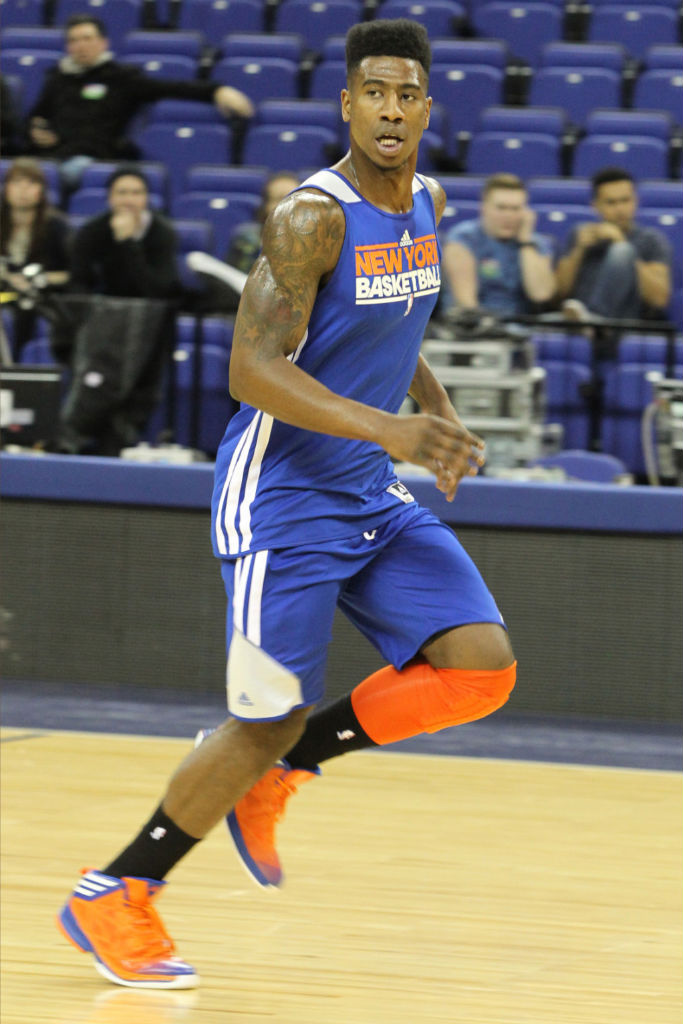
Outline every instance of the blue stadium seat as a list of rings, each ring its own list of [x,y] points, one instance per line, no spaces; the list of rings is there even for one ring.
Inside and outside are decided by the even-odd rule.
[[[295,33],[301,36],[309,49],[319,53],[323,42],[328,36],[345,34],[352,25],[363,20],[363,4],[358,0],[326,0],[322,3],[317,0],[285,0],[276,7],[275,18],[275,29],[277,33]]]
[[[626,466],[620,458],[604,453],[599,453],[586,450],[588,444],[584,444],[550,455],[535,459],[528,465],[563,469],[568,477],[588,482],[605,484],[617,482],[618,478],[626,474]]]
[[[209,193],[215,195],[223,195],[231,193],[250,193],[259,198],[270,172],[267,166],[244,166],[226,165],[222,166],[197,164],[189,168],[185,177],[183,192],[196,192]]]
[[[189,100],[164,99],[148,106],[145,112],[145,124],[207,124],[225,124],[225,119],[213,104]]]
[[[268,165],[273,170],[296,170],[300,168],[325,166],[338,156],[339,143],[337,134],[326,128],[311,126],[299,125],[289,128],[278,125],[255,125],[249,128],[243,152],[244,161],[248,163]]]
[[[226,125],[210,124],[190,125],[154,124],[143,128],[135,134],[135,142],[139,146],[143,159],[165,163],[168,167],[171,196],[179,194],[182,188],[186,171],[192,165],[198,163],[208,163],[225,164],[231,160],[231,133]]]
[[[637,216],[637,221],[641,226],[655,228],[665,235],[671,245],[673,256],[673,270],[674,284],[679,283],[683,272],[683,208],[658,210],[641,208]]]
[[[584,138],[579,141],[574,152],[573,161],[574,173],[580,176],[590,176],[604,167],[617,165],[629,171],[636,180],[646,177],[665,177],[668,170],[668,144],[659,139],[630,136],[626,138],[609,135],[596,135]]]
[[[679,128],[683,123],[683,66],[677,70],[659,69],[652,69],[643,71],[636,80],[633,97],[633,107],[637,110],[663,110],[669,113]]]
[[[434,39],[431,45],[432,51],[432,64],[448,64],[458,66],[465,64],[471,64],[494,67],[500,69],[504,69],[509,61],[510,55],[507,44],[501,40],[493,39]]]
[[[3,51],[12,51],[16,50],[30,52],[47,51],[52,54],[57,53],[60,57],[64,55],[64,33],[62,29],[52,27],[36,26],[11,26],[2,28],[2,45]]]
[[[560,174],[561,146],[560,140],[547,134],[492,132],[478,132],[473,135],[467,155],[467,169],[469,173],[480,174],[491,174],[501,171],[516,174],[526,180],[534,174],[551,176]]]
[[[36,335],[23,347],[18,360],[21,365],[57,365],[50,343],[47,322],[41,319],[41,322],[37,324],[35,329]]]
[[[377,13],[378,17],[389,19],[402,18],[407,18],[421,24],[425,27],[432,38],[445,37],[457,34],[461,23],[465,19],[466,9],[464,5],[453,0],[428,0],[428,2],[418,2],[418,0],[386,0]]]
[[[609,165],[618,165],[631,172],[636,179],[647,178],[664,178],[668,176],[669,142],[671,131],[670,116],[662,112],[652,112],[597,109],[586,120],[587,135],[578,142],[573,157],[573,172],[579,176],[590,176],[602,167]]]
[[[486,178],[484,176],[466,175],[440,175],[439,182],[443,187],[448,201],[457,201],[462,200],[479,202]]]
[[[561,423],[564,432],[563,447],[569,449],[587,449],[590,442],[590,418],[588,406],[581,389],[591,381],[591,369],[583,363],[562,360],[538,359],[538,363],[546,372],[546,423]]]
[[[42,26],[44,22],[44,7],[43,0],[5,0],[2,4],[2,21],[3,29],[16,26]]]
[[[672,45],[678,43],[678,11],[665,7],[638,3],[633,5],[608,4],[597,6],[592,13],[588,29],[588,41],[620,42],[634,58],[643,58],[649,47],[656,45]]]
[[[665,180],[656,180],[650,181],[646,180],[639,183],[638,193],[641,208],[654,208],[658,210],[669,209],[680,210],[683,206],[683,183]]]
[[[137,163],[137,167],[141,170],[149,184],[150,193],[158,195],[162,199],[164,207],[167,203],[168,189],[168,172],[166,167],[163,163],[142,161]],[[91,164],[84,169],[79,188],[86,189],[98,188],[106,189],[106,183],[111,174],[119,167],[119,163],[99,161]]]
[[[438,132],[428,129],[423,133],[419,149],[416,170],[421,173],[428,175],[439,173],[440,163],[445,151],[444,139]]]
[[[586,123],[586,130],[592,134],[650,137],[668,141],[671,135],[672,124],[670,116],[666,113],[661,111],[627,111],[620,109],[603,109],[602,105],[592,112]]]
[[[663,371],[663,364],[659,362],[652,363],[620,364],[609,368],[605,374],[604,411],[601,427],[602,450],[621,458],[631,473],[645,474],[645,466],[642,443],[642,415],[645,408],[652,400],[652,388],[645,375],[654,370]]]
[[[666,338],[661,335],[645,335],[625,334],[620,337],[617,346],[617,364],[642,363],[658,364],[664,367],[666,359]]]
[[[183,322],[192,318],[181,317],[179,328],[179,341],[174,352],[175,384],[175,400],[174,415],[176,431],[175,439],[178,444],[196,447],[210,455],[215,455],[228,422],[238,407],[229,394],[229,353],[222,348],[208,344],[201,345],[198,403],[196,414],[197,437],[193,437],[193,403],[195,396],[195,372],[196,344],[184,340]]]
[[[31,110],[38,98],[42,88],[45,73],[59,61],[63,55],[62,51],[10,49],[3,49],[2,56],[3,75],[18,78],[21,82],[21,96],[22,106],[20,112],[21,116],[26,116]]]
[[[147,76],[181,80],[192,80],[197,77],[198,69],[198,62],[193,58],[180,55],[127,54],[124,59],[125,63],[137,65]]]
[[[527,101],[533,105],[544,103],[562,108],[574,125],[582,126],[595,105],[596,96],[600,96],[600,103],[613,107],[620,103],[622,82],[621,74],[614,69],[581,67],[569,69],[556,67],[540,68],[533,75]]]
[[[178,246],[176,263],[180,281],[187,288],[200,291],[204,289],[206,283],[187,267],[186,260],[187,254],[192,251],[201,251],[213,255],[215,248],[212,225],[208,220],[186,219],[174,218],[172,223],[177,235]]]
[[[184,220],[204,220],[211,224],[213,233],[213,245],[210,253],[219,258],[224,258],[229,246],[232,235],[237,227],[247,221],[255,220],[260,201],[259,197],[249,193],[231,193],[227,195],[214,195],[204,192],[188,192],[174,198],[171,207],[172,217]]]
[[[648,69],[661,69],[679,71],[683,65],[683,46],[679,45],[656,45],[647,49],[644,56],[645,66]]]
[[[573,206],[569,205],[534,203],[533,208],[537,215],[536,231],[549,236],[554,240],[555,251],[558,255],[562,251],[564,244],[572,229],[579,224],[596,220],[596,213],[590,205],[581,205]]]
[[[589,179],[567,178],[548,178],[534,177],[527,182],[530,205],[542,204],[558,206],[568,205],[573,206],[588,206],[591,201],[591,185]]]
[[[583,67],[602,68],[622,72],[627,55],[624,47],[620,44],[607,42],[601,43],[571,43],[558,40],[548,43],[542,50],[541,67],[557,67],[572,69]]]
[[[430,73],[430,91],[435,101],[443,105],[448,111],[452,132],[472,132],[477,125],[481,111],[491,105],[499,104],[502,100],[504,73],[501,69],[489,66],[469,65],[454,67],[448,64],[433,64]]]
[[[521,107],[492,106],[483,110],[479,120],[478,127],[479,131],[488,132],[532,133],[547,135],[553,138],[559,138],[563,135],[566,125],[566,116],[560,108],[545,105]]]
[[[308,125],[325,128],[339,135],[343,124],[339,104],[326,100],[274,99],[265,101],[258,106],[255,123],[261,125],[274,125],[286,127],[304,126]]]
[[[299,96],[299,67],[296,62],[280,58],[263,57],[256,59],[241,57],[230,57],[219,60],[213,67],[210,77],[218,84],[225,84],[241,90],[256,104],[268,99],[293,98]]]
[[[533,332],[531,339],[535,349],[536,361],[542,364],[549,362],[574,363],[588,367],[592,366],[593,354],[591,341],[582,334],[568,334],[563,331]]]
[[[263,57],[269,57],[280,58],[293,61],[297,63],[301,60],[303,52],[303,41],[300,35],[292,33],[245,33],[233,32],[222,37],[220,44],[221,57],[245,57],[256,59]]]
[[[311,99],[327,99],[339,102],[341,90],[346,87],[346,65],[344,60],[329,60],[323,59],[313,70],[310,78],[309,95]]]
[[[74,14],[90,14],[102,20],[106,27],[112,50],[119,52],[126,34],[139,28],[141,23],[142,3],[138,0],[106,0],[106,4],[100,0],[57,0],[54,19],[55,25],[61,26]]]
[[[447,200],[445,207],[439,226],[439,233],[441,238],[444,239],[452,227],[466,220],[478,219],[480,211],[480,201],[473,199],[465,199],[456,198]]]
[[[514,0],[495,0],[474,7],[471,14],[474,26],[479,36],[505,40],[514,55],[526,61],[533,66],[538,66],[544,46],[550,42],[561,38],[563,30],[563,12],[559,7],[549,3],[537,2],[521,3]]]
[[[202,32],[207,40],[221,39],[228,25],[233,32],[263,32],[265,25],[264,16],[265,8],[262,0],[183,0],[180,9],[178,24],[179,30],[192,30]]]
[[[204,44],[204,38],[201,32],[193,31],[175,31],[169,32],[158,30],[153,31],[145,30],[128,32],[122,42],[121,59],[125,60],[131,54],[142,54],[158,56],[182,56],[196,60],[200,57]]]

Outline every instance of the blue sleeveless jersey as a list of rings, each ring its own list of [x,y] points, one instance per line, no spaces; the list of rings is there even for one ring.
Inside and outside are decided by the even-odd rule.
[[[306,333],[290,360],[338,394],[395,414],[401,407],[415,372],[423,334],[440,288],[440,254],[433,201],[422,176],[413,179],[413,208],[405,214],[390,214],[371,205],[337,172],[327,169],[314,174],[299,188],[315,188],[336,198],[346,217],[345,237],[337,266],[316,299]],[[288,425],[244,403],[230,421],[217,454],[212,510],[214,553],[220,557],[234,557],[254,551],[323,542],[353,536],[381,525],[412,500],[397,480],[390,457],[374,443],[329,436]]]

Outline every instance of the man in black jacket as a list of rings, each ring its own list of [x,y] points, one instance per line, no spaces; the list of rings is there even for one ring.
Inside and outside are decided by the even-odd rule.
[[[114,296],[164,299],[172,297],[178,290],[176,262],[177,241],[174,227],[165,217],[149,209],[147,180],[134,166],[120,166],[107,181],[109,210],[87,220],[76,233],[71,247],[71,292]]]
[[[60,449],[75,454],[84,452],[116,456],[122,448],[136,444],[151,413],[159,401],[162,370],[172,338],[171,328],[174,296],[178,294],[175,232],[171,222],[148,207],[148,186],[143,174],[133,166],[120,166],[108,180],[108,211],[87,220],[76,233],[72,244],[70,291],[74,293],[67,308],[70,318],[64,329],[72,345],[67,357],[72,369],[72,383],[63,407]]]
[[[213,103],[224,116],[252,117],[253,107],[248,97],[238,90],[206,81],[178,81],[148,77],[136,67],[115,61],[109,45],[104,24],[99,19],[86,15],[74,15],[66,23],[66,55],[46,76],[42,90],[29,116],[28,133],[34,152],[41,157],[68,161],[76,174],[69,179],[69,168],[65,166],[67,183],[72,183],[87,162],[73,158],[108,160],[132,159],[137,156],[135,148],[125,134],[129,122],[143,104],[164,98],[186,99]]]

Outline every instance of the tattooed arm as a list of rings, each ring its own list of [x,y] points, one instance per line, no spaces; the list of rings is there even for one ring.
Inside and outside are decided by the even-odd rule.
[[[471,453],[476,440],[461,425],[434,415],[397,416],[338,395],[287,359],[304,337],[320,285],[324,283],[335,268],[344,239],[345,219],[341,207],[330,197],[311,191],[300,191],[282,201],[265,224],[261,254],[247,280],[236,319],[230,368],[230,389],[233,397],[260,409],[283,422],[312,431],[348,438],[376,442],[395,458],[423,465],[442,475],[445,466],[458,478],[472,470]]]

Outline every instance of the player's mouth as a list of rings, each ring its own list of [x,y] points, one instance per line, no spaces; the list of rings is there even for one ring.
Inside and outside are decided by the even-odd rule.
[[[403,143],[403,139],[397,135],[392,133],[384,133],[379,136],[375,140],[380,151],[386,155],[393,155],[400,151]]]

